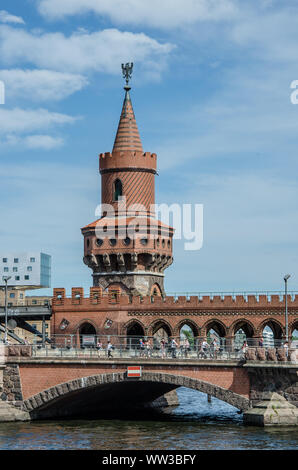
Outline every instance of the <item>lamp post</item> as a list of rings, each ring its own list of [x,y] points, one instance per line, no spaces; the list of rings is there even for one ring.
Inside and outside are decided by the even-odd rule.
[[[7,310],[7,284],[9,279],[11,279],[11,276],[3,276],[3,279],[5,283],[5,330],[4,343],[7,344]]]
[[[285,320],[286,336],[286,340],[288,343],[288,316],[287,299],[287,282],[290,277],[290,274],[288,274],[284,276],[285,286]]]

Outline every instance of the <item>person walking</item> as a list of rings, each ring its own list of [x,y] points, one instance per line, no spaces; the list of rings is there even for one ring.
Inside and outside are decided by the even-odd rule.
[[[166,357],[166,342],[164,338],[162,338],[160,342],[161,348],[161,357],[164,358]]]
[[[171,341],[171,342],[172,358],[176,358],[176,352],[178,345],[174,338]]]
[[[188,353],[190,349],[190,344],[187,338],[185,338],[184,345],[184,353],[186,358],[188,357]]]
[[[242,346],[240,350],[240,357],[243,359],[245,359],[245,356],[248,349],[248,346],[247,341],[244,341]]]
[[[108,358],[112,358],[113,357],[112,354],[113,346],[110,341],[108,341],[107,346],[107,348]]]
[[[140,347],[140,356],[143,357],[145,352],[145,344],[142,338],[141,337],[139,341]]]

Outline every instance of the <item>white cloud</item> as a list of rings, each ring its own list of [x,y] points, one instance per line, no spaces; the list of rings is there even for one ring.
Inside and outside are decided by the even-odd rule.
[[[84,76],[76,74],[64,73],[48,70],[31,70],[12,69],[8,70],[0,70],[0,79],[5,83],[6,100],[8,103],[9,97],[25,99],[32,101],[57,101],[67,97],[75,92],[80,90],[88,84],[88,80]]]
[[[1,144],[12,146],[18,146],[27,149],[34,149],[51,150],[63,146],[64,142],[63,138],[59,137],[53,137],[49,135],[30,135],[25,137],[14,134],[8,134],[2,142],[0,141]]]
[[[78,118],[59,113],[51,112],[45,109],[24,109],[18,108],[10,109],[0,108],[0,134],[19,133],[25,133],[38,131],[42,129],[47,129],[58,125],[73,124]]]
[[[18,29],[3,25],[0,29],[0,53],[2,62],[9,65],[24,63],[29,63],[42,68],[71,73],[80,73],[88,71],[97,71],[114,74],[119,73],[119,64],[125,61],[136,61],[145,69],[154,70],[158,73],[163,70],[167,56],[173,50],[174,46],[168,43],[162,44],[142,33],[122,32],[116,29],[108,29],[91,33],[77,32],[67,37],[62,33],[27,32],[23,29]]]
[[[235,0],[150,0],[150,2],[145,0],[82,0],[38,0],[39,10],[42,15],[50,19],[62,18],[69,15],[75,15],[89,12],[108,17],[114,22],[121,24],[139,24],[168,29],[173,28],[190,25],[202,21],[215,21],[225,19],[230,19],[237,11]]]
[[[58,137],[54,137],[47,135],[30,135],[32,136],[27,136],[24,140],[25,146],[29,148],[30,149],[39,149],[50,150],[55,148],[60,147],[64,144],[64,140],[62,138]]]
[[[15,16],[11,14],[4,10],[1,10],[0,13],[0,23],[10,23],[21,24],[25,24],[24,20],[21,17]]]

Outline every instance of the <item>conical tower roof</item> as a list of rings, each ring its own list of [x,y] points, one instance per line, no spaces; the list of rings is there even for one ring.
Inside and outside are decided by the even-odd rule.
[[[126,91],[122,110],[119,123],[117,132],[114,144],[113,151],[143,151],[143,149],[137,125],[132,104],[129,92],[130,87],[126,86],[125,89]]]

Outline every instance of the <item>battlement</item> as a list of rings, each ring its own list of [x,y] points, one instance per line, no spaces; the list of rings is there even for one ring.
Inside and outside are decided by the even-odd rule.
[[[145,169],[152,170],[156,171],[157,161],[157,156],[155,153],[136,151],[126,150],[128,151],[116,151],[99,154],[99,165],[100,171],[112,169],[135,168]]]
[[[143,309],[146,306],[154,309],[158,307],[163,308],[195,308],[202,309],[222,308],[226,309],[261,308],[275,308],[284,309],[285,301],[284,295],[237,295],[191,296],[168,296],[164,297],[154,296],[131,296],[121,293],[121,291],[114,288],[107,292],[103,292],[100,287],[90,287],[90,297],[84,297],[84,288],[72,288],[72,297],[67,297],[64,288],[55,288],[53,296],[53,306],[80,305],[87,306],[100,304],[104,307],[114,304],[121,306],[134,307]],[[293,295],[288,295],[288,306],[290,309],[294,307],[298,308],[298,292]]]

